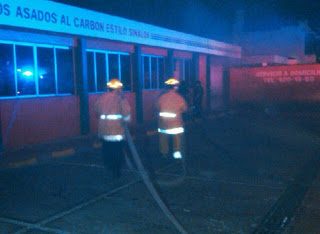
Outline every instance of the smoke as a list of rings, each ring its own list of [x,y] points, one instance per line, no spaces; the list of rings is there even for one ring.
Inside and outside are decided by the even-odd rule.
[[[320,29],[320,16],[318,13],[320,9],[320,1],[307,1],[309,2],[294,0],[119,0],[115,1],[99,0],[84,1],[78,0],[55,0],[55,1],[78,6],[142,22],[155,25],[166,28],[183,32],[221,41],[230,42],[232,37],[232,29],[236,19],[236,12],[243,9],[244,15],[243,31],[249,31],[272,30],[291,25],[297,25],[299,21],[307,19],[311,27]]]
[[[223,12],[219,11],[219,6],[215,8],[214,2],[196,1],[185,1],[184,5],[179,11],[179,15],[180,27],[181,31],[208,38],[218,40],[229,41],[231,34],[231,21],[230,12]]]

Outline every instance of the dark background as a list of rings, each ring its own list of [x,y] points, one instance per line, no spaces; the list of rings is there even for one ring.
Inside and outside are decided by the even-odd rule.
[[[320,0],[314,0],[307,1],[303,0],[86,0],[55,0],[55,1],[92,10],[122,17],[162,27],[213,39],[220,40],[227,42],[232,42],[232,25],[235,21],[235,17],[237,10],[244,10],[244,31],[270,30],[289,25],[297,24],[301,21],[307,20],[310,27],[316,34],[320,33]]]

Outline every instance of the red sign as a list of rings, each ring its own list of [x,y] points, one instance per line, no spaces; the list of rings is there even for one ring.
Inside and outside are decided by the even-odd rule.
[[[248,68],[231,68],[230,73],[230,100],[233,102],[258,102],[263,103],[265,102],[280,103],[295,101],[312,102],[320,101],[320,64],[314,64],[310,65],[297,65],[275,66]]]

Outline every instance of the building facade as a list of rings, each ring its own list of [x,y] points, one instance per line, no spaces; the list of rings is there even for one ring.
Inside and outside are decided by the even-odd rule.
[[[96,132],[98,119],[92,108],[94,102],[99,95],[105,91],[106,82],[112,78],[118,78],[124,83],[124,93],[132,108],[134,124],[155,119],[154,103],[164,87],[164,79],[174,76],[192,85],[195,80],[200,80],[206,93],[204,103],[208,109],[217,104],[218,100],[223,99],[223,73],[224,69],[237,63],[241,56],[241,47],[158,27],[118,17],[53,2],[37,0],[30,1],[14,0],[0,1],[0,101],[1,143],[4,148],[9,148],[44,142],[66,137],[70,137]]]

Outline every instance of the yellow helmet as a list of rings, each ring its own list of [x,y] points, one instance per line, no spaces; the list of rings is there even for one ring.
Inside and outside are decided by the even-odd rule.
[[[123,84],[116,78],[112,79],[107,83],[107,85],[108,87],[114,89],[118,89],[123,87]]]
[[[165,84],[170,85],[178,85],[179,83],[179,81],[177,79],[173,78],[169,78],[166,82],[165,80]]]

